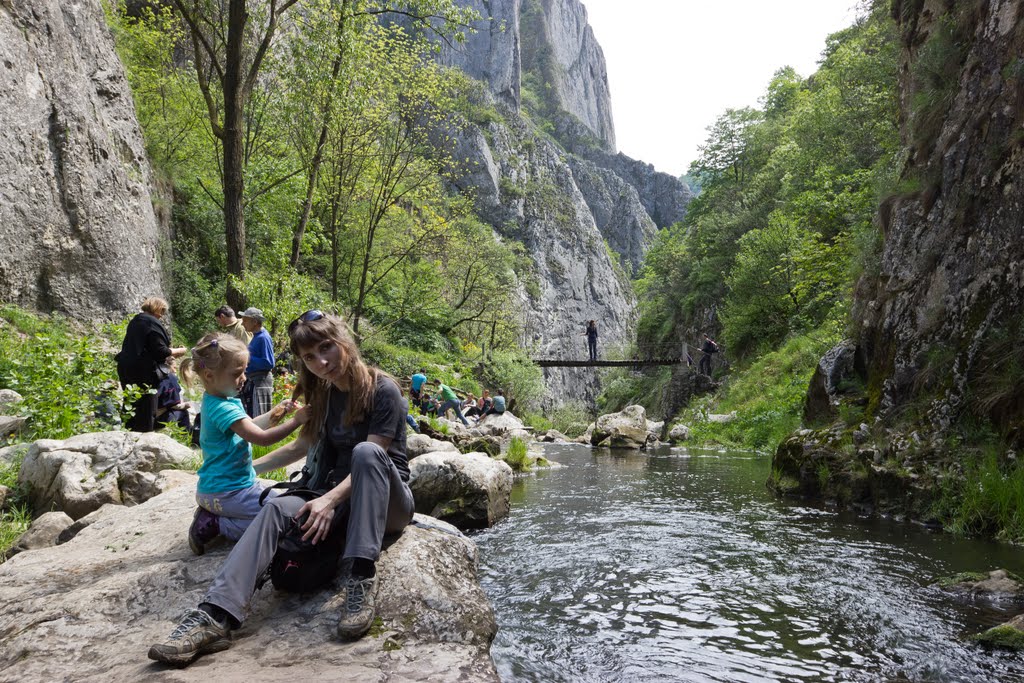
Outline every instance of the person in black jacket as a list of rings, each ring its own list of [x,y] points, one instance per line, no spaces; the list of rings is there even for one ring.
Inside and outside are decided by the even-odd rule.
[[[125,425],[133,432],[153,432],[157,406],[157,388],[168,373],[165,364],[169,358],[183,356],[188,349],[182,347],[172,348],[170,335],[160,319],[168,312],[168,303],[160,298],[152,297],[146,299],[141,305],[142,312],[136,315],[128,324],[121,351],[116,355],[118,377],[122,387],[135,384],[145,392],[134,404],[134,413]]]
[[[712,372],[712,358],[714,354],[719,352],[719,347],[717,343],[711,339],[705,334],[703,337],[703,343],[701,348],[702,354],[699,363],[698,372],[704,374],[710,377]]]

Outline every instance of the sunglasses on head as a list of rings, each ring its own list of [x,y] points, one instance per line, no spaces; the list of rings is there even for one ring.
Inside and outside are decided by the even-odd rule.
[[[307,323],[319,320],[325,317],[324,313],[315,309],[311,309],[302,314],[290,323],[287,330],[290,335],[297,327],[301,323]]]

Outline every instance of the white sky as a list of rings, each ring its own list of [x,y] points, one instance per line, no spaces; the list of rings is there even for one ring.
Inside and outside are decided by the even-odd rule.
[[[706,128],[728,107],[756,106],[775,70],[789,64],[805,77],[815,72],[827,35],[852,24],[857,0],[584,0],[591,24],[607,60],[618,151],[655,165],[656,169],[676,175],[684,174],[706,136]]]

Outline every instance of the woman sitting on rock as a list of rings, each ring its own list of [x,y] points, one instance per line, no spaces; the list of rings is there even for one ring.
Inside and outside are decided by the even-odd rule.
[[[313,310],[305,313],[289,325],[290,349],[301,363],[296,394],[307,403],[311,416],[297,440],[253,462],[257,474],[290,465],[309,453],[300,485],[321,494],[310,500],[287,494],[269,499],[229,554],[197,609],[190,610],[165,642],[151,646],[149,658],[177,665],[186,665],[200,655],[229,648],[231,630],[240,627],[261,574],[269,567],[282,537],[301,534],[303,540],[316,544],[327,541],[335,529],[345,537],[340,556],[343,571],[342,608],[336,632],[341,639],[357,639],[367,632],[375,619],[376,565],[385,535],[401,531],[411,522],[414,513],[405,443],[406,405],[397,382],[384,372],[365,364],[342,319]]]

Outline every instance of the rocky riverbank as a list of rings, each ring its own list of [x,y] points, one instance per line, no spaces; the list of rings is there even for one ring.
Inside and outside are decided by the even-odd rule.
[[[150,663],[146,656],[148,645],[165,637],[183,611],[197,604],[228,551],[223,547],[199,557],[192,556],[186,538],[194,503],[194,483],[186,482],[135,507],[108,505],[103,515],[65,544],[21,553],[0,567],[0,681],[218,680],[229,681],[254,680],[279,667],[288,667],[288,676],[309,680],[375,679],[492,681],[497,678],[488,650],[496,628],[493,612],[477,580],[477,546],[453,527],[423,515],[383,552],[380,562],[379,620],[370,634],[352,645],[337,643],[332,636],[339,607],[333,587],[304,597],[276,593],[269,585],[255,595],[251,617],[235,635],[232,649],[203,659],[188,671],[171,670]]]
[[[396,680],[497,680],[488,650],[497,628],[491,607],[478,582],[476,545],[451,524],[421,513],[399,537],[386,542],[378,567],[380,582],[378,621],[368,636],[356,643],[340,644],[331,638],[339,607],[335,586],[304,597],[276,593],[269,585],[254,597],[252,616],[236,634],[233,649],[205,659],[187,672],[163,669],[145,659],[148,645],[164,637],[184,610],[196,604],[229,550],[225,543],[198,558],[188,549],[187,532],[195,505],[194,452],[161,434],[105,432],[15,446],[0,451],[0,460],[20,463],[19,482],[37,516],[0,565],[0,681],[101,680],[191,680],[212,675],[227,680],[250,680],[268,667],[289,666],[289,672],[312,681],[385,675]],[[462,453],[449,443],[449,449],[412,458],[412,486],[419,510],[443,514],[463,528],[490,526],[508,513],[513,471],[506,463],[482,453]]]

